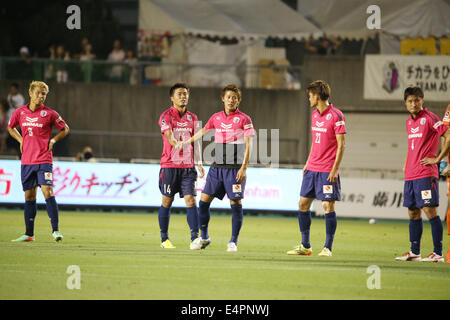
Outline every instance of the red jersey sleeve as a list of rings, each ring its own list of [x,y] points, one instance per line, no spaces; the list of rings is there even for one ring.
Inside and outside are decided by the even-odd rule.
[[[161,128],[161,133],[163,133],[169,130],[172,130],[172,127],[169,114],[167,113],[169,112],[166,112],[162,114],[159,121],[159,125]]]
[[[251,136],[255,136],[255,133],[251,118],[247,116],[247,117],[244,118],[243,125],[244,133],[244,137]]]
[[[19,112],[17,108],[13,113],[8,123],[8,125],[10,128],[14,128],[18,126],[19,124]]]
[[[212,130],[215,129],[214,123],[214,119],[215,115],[213,115],[208,121],[204,128],[208,131],[208,130]]]
[[[52,114],[52,123],[58,130],[62,130],[66,125],[66,123],[60,115],[55,111],[53,111]]]
[[[447,107],[443,120],[443,123],[448,126],[450,126],[450,103]]]
[[[341,117],[337,117],[335,118],[334,129],[336,135],[339,134],[346,134],[346,131],[345,118],[342,114]]]
[[[438,133],[439,136],[443,135],[449,128],[449,127],[445,125],[442,121],[441,122],[440,120],[433,123],[431,123],[431,130],[432,130]]]

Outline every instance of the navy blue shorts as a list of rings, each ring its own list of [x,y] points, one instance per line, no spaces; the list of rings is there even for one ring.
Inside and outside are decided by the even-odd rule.
[[[242,182],[236,182],[236,176],[239,170],[240,169],[228,168],[218,168],[212,166],[209,170],[206,180],[206,184],[202,192],[203,193],[217,198],[222,200],[226,194],[229,199],[233,200],[244,199],[245,185],[246,179]]]
[[[45,164],[27,165],[21,165],[21,178],[23,189],[23,191],[34,189],[37,185],[42,186],[42,185],[49,186],[53,186],[52,164],[46,163]]]
[[[170,197],[174,197],[176,193],[179,193],[180,199],[187,195],[191,195],[196,196],[195,183],[197,179],[197,172],[195,168],[161,168],[159,176],[159,188],[161,192],[164,196]]]
[[[324,201],[340,201],[341,197],[340,193],[341,191],[340,179],[339,175],[337,179],[333,184],[327,180],[329,173],[325,172],[316,172],[308,170],[304,174],[300,193],[301,197],[309,198],[313,198]]]
[[[439,206],[439,187],[438,180],[434,177],[428,177],[424,178],[418,179],[413,180],[405,181],[404,188],[404,199],[403,206],[412,209],[421,208],[431,206]]]

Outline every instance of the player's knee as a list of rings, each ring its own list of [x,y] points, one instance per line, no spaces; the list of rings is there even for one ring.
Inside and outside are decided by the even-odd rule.
[[[42,188],[42,192],[45,199],[47,199],[55,195],[53,193],[53,188],[51,187],[45,187],[47,188]]]
[[[25,194],[25,201],[36,201],[36,194]]]
[[[409,218],[412,220],[417,220],[421,218],[421,213],[420,209],[410,209],[408,210]]]
[[[307,201],[300,200],[299,203],[299,209],[300,211],[305,212],[309,211],[311,205],[312,204]]]
[[[230,205],[241,205],[242,203],[241,199],[233,200],[230,199]]]
[[[428,219],[432,219],[437,216],[437,208],[435,207],[424,207],[423,209],[425,213],[426,214]]]
[[[162,202],[162,206],[166,207],[164,208],[169,208],[171,207],[173,202],[173,198],[165,197],[163,197]]]
[[[325,213],[329,213],[334,211],[334,202],[327,201],[323,201],[322,204],[323,209]]]
[[[186,196],[185,198],[185,202],[187,207],[192,207],[196,205],[195,197],[191,195],[192,196]]]

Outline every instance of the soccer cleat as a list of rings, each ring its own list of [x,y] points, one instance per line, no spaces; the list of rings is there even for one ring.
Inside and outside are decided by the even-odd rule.
[[[18,238],[13,240],[10,241],[12,242],[31,242],[35,241],[35,240],[34,236],[23,235]]]
[[[192,241],[191,242],[190,246],[190,250],[200,250],[202,246],[201,242],[201,238],[199,237],[197,238]]]
[[[294,249],[287,252],[288,255],[308,255],[308,256],[312,254],[312,248],[306,248],[302,245],[304,244],[300,244],[300,245],[295,247]]]
[[[419,253],[419,255],[417,255],[411,252],[407,252],[402,255],[403,256],[397,257],[394,259],[397,261],[421,261],[421,257]]]
[[[324,247],[320,253],[319,252],[318,256],[325,257],[331,257],[332,255],[332,254],[331,250],[325,247]]]
[[[56,242],[63,240],[63,235],[58,231],[54,231],[52,234],[53,240],[58,241]]]
[[[432,252],[425,258],[421,259],[421,261],[426,262],[444,262],[444,257],[440,255],[435,254],[437,253]]]
[[[169,249],[173,249],[177,248],[171,243],[172,242],[168,239],[166,240],[163,242],[162,242],[160,246],[162,247],[160,248]]]
[[[207,246],[211,244],[211,242],[210,238],[206,239],[201,239],[201,249],[205,249]]]
[[[227,252],[237,252],[238,250],[236,243],[232,242],[229,242],[227,245]]]

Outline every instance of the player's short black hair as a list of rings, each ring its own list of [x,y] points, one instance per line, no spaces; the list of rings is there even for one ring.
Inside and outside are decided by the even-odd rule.
[[[231,91],[237,94],[239,101],[243,100],[242,99],[242,93],[238,86],[235,84],[230,84],[226,86],[222,89],[221,95],[222,99],[224,97],[226,92],[229,91]]]
[[[169,95],[171,97],[172,97],[176,89],[183,88],[187,90],[189,94],[190,92],[190,88],[184,83],[176,83],[170,88]]]
[[[327,101],[329,98],[331,94],[331,89],[328,83],[322,80],[317,80],[311,83],[310,83],[306,89],[307,93],[311,92],[313,94],[317,94],[322,101]]]
[[[410,94],[411,95],[417,96],[423,99],[424,97],[424,93],[421,87],[415,87],[409,86],[411,87],[406,88],[404,92],[404,100],[405,102],[407,98]]]
[[[11,87],[16,87],[14,88],[19,89],[19,84],[15,82],[13,82],[12,84],[11,82]]]

